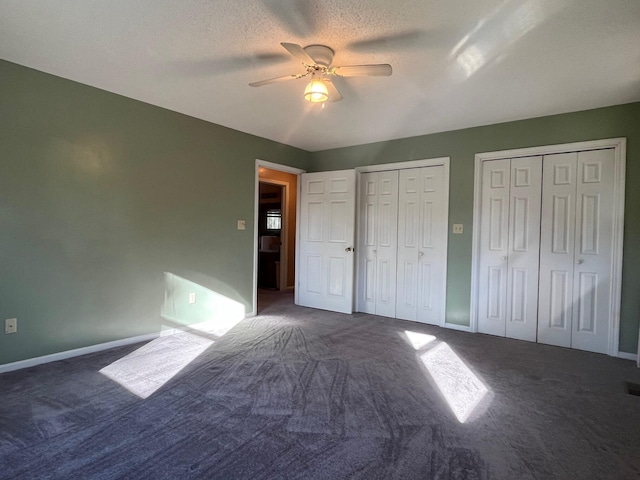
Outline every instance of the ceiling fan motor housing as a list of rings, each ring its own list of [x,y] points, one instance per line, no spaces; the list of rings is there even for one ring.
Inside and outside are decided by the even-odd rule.
[[[322,45],[309,45],[303,49],[314,61],[316,64],[328,67],[332,64],[333,59],[334,55],[334,51],[330,48],[326,46]]]

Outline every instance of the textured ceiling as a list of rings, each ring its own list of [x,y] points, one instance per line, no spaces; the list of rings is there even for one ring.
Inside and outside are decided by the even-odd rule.
[[[66,0],[33,2],[1,0],[0,5],[0,58],[256,135],[312,151],[629,102],[640,100],[640,0],[315,0],[124,0]],[[337,78],[335,82],[345,99],[322,107],[303,101],[304,79],[253,88],[247,83],[272,77],[303,72],[301,64],[280,47],[279,42],[328,45],[335,50],[334,65],[391,63],[394,70],[392,77]]]

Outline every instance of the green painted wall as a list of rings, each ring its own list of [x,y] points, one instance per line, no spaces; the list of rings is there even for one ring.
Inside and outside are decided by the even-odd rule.
[[[235,131],[0,60],[0,319],[18,317],[19,334],[0,336],[0,364],[147,333],[174,326],[161,315],[183,324],[202,320],[207,313],[186,304],[182,290],[197,289],[199,297],[219,299],[221,295],[252,309],[252,283],[254,159],[258,158],[314,171],[350,168],[362,165],[451,156],[450,223],[464,223],[466,233],[449,237],[447,318],[451,323],[468,324],[469,312],[474,153],[623,136],[628,138],[621,351],[636,352],[640,299],[640,191],[640,103],[312,153]],[[236,231],[236,219],[247,219],[247,231]],[[167,301],[178,298],[171,316],[166,314]]]
[[[446,314],[448,322],[469,325],[473,199],[474,154],[484,152],[619,137],[627,137],[627,156],[624,252],[620,340],[620,351],[637,352],[638,326],[640,315],[640,200],[640,103],[624,105],[487,126],[318,152],[312,154],[313,171],[347,169],[359,166],[447,156],[451,157],[450,205],[449,230],[453,223],[464,223],[464,235],[449,235],[448,258],[447,306]]]
[[[166,299],[165,271],[252,308],[254,164],[256,158],[308,169],[310,153],[9,63],[0,60],[0,319],[18,317],[18,334],[0,334],[0,364],[161,330],[161,309]],[[247,230],[236,230],[236,219],[246,219]]]

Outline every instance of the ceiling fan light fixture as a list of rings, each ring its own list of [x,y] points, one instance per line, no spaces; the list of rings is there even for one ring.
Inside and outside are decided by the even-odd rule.
[[[313,103],[322,103],[327,101],[329,97],[328,90],[323,80],[317,78],[312,80],[306,87],[304,93],[304,98],[309,101]]]
[[[311,45],[304,48],[297,44],[283,42],[281,44],[290,54],[301,62],[305,69],[305,73],[287,75],[250,83],[251,88],[307,77],[310,81],[304,91],[304,98],[311,103],[320,103],[324,106],[326,101],[335,102],[342,100],[343,96],[331,80],[332,76],[341,77],[355,77],[388,76],[392,74],[392,67],[388,64],[353,65],[339,66],[332,66],[334,51],[329,47],[322,45]]]

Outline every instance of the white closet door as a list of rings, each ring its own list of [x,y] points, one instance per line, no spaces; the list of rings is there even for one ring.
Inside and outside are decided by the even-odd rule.
[[[538,342],[608,354],[611,307],[611,273],[613,224],[612,220],[614,180],[614,149],[606,149],[573,153],[544,156],[543,200],[540,263],[540,286],[538,332]]]
[[[358,311],[390,317],[395,317],[397,233],[398,198],[398,171],[365,173],[360,176],[359,253],[359,296]]]
[[[537,330],[539,253],[542,165],[542,156],[515,158],[511,160],[509,219],[509,243],[507,283],[506,330],[506,337],[536,342]]]
[[[484,162],[482,168],[481,214],[480,239],[480,252],[478,294],[478,331],[482,333],[505,336],[506,330],[507,284],[507,264],[509,249],[508,243],[509,231],[509,209],[511,166],[510,159],[498,159]]]
[[[440,325],[444,320],[445,298],[444,269],[446,264],[447,200],[443,166],[434,166],[421,168],[401,170],[399,180],[398,251],[396,314],[398,318]]]
[[[297,302],[299,305],[352,314],[353,308],[354,233],[355,213],[355,170],[350,170],[301,174],[300,218],[299,237],[299,262]]]
[[[401,170],[399,176],[398,242],[397,265],[397,281],[396,314],[397,318],[411,320],[417,320],[418,272],[418,259],[420,212],[420,168]]]
[[[395,318],[396,305],[397,243],[398,201],[398,171],[379,172],[378,221],[377,233],[378,237],[376,252],[376,289],[377,297],[375,314]]]
[[[424,323],[439,325],[443,322],[445,309],[446,286],[444,282],[444,272],[446,263],[447,221],[447,204],[448,200],[444,195],[444,176],[445,172],[443,166],[420,168],[420,184],[421,190],[419,214],[420,219],[419,226],[418,279],[417,312],[417,320]]]
[[[359,240],[357,253],[359,261],[358,263],[359,273],[358,311],[366,313],[375,314],[375,304],[376,300],[375,289],[376,266],[375,253],[377,240],[376,229],[378,214],[378,173],[364,173],[360,175],[359,194],[359,225],[358,236]]]
[[[574,302],[571,347],[601,353],[608,353],[611,307],[611,278],[612,260],[614,165],[614,149],[579,152],[577,160],[577,179],[575,245],[575,258],[573,280],[573,294]]]
[[[573,313],[574,252],[575,240],[575,205],[577,153],[565,153],[544,156],[543,164],[542,222],[541,226],[539,307],[538,322],[538,342],[567,347],[571,347],[571,328]]]

